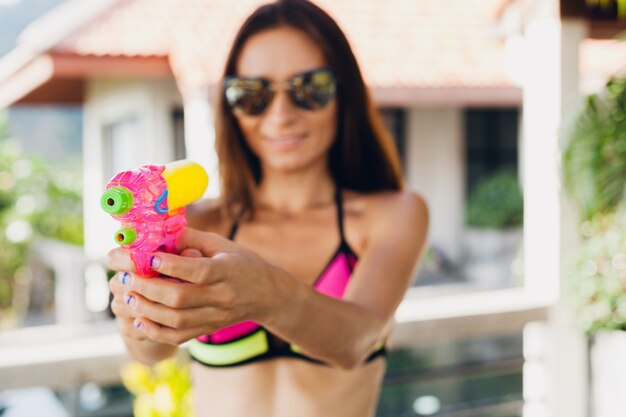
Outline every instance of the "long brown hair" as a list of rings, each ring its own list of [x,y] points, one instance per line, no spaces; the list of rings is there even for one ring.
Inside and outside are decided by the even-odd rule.
[[[338,123],[336,137],[329,152],[329,169],[334,180],[339,186],[362,192],[370,192],[386,190],[399,190],[403,185],[401,165],[392,137],[385,128],[365,86],[362,75],[348,41],[336,22],[324,11],[307,0],[278,0],[272,3],[261,6],[247,18],[236,35],[225,65],[224,77],[235,75],[236,66],[243,46],[250,37],[262,31],[282,26],[293,27],[306,33],[321,49],[337,77]],[[252,190],[260,182],[262,174],[260,161],[247,145],[238,124],[220,90],[216,102],[216,147],[220,166],[222,207],[232,217],[237,206],[243,211],[253,214]]]

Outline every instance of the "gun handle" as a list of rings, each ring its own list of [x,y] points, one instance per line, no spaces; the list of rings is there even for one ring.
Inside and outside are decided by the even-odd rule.
[[[130,251],[130,255],[133,262],[138,275],[146,277],[154,277],[160,274],[150,268],[150,262],[152,257],[152,253],[148,253],[143,251]]]
[[[183,229],[180,229],[160,246],[159,248],[154,251],[129,251],[132,260],[135,266],[135,268],[138,274],[145,277],[154,277],[160,274],[152,269],[150,263],[154,252],[159,251],[177,254],[177,243]]]

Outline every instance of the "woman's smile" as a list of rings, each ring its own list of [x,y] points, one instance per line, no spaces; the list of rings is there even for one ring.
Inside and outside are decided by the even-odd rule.
[[[279,150],[289,150],[297,148],[307,137],[307,134],[300,134],[296,135],[279,135],[263,136],[264,142],[274,149]]]

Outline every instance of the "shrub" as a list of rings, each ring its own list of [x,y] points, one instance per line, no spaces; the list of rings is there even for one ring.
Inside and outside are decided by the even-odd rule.
[[[11,306],[16,280],[21,276],[27,276],[25,263],[29,244],[38,236],[50,237],[78,245],[83,245],[83,227],[81,181],[80,173],[69,173],[50,169],[43,161],[23,154],[18,143],[7,137],[5,125],[0,118],[0,306],[0,312],[8,310]]]
[[[480,228],[500,229],[508,227],[520,226],[523,222],[523,199],[517,176],[513,173],[509,171],[500,171],[493,175],[485,178],[478,183],[474,191],[469,197],[466,215],[466,221],[467,225]]]

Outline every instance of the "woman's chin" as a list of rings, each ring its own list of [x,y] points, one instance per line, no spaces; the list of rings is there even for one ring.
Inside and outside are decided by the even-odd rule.
[[[311,166],[313,161],[309,159],[298,158],[292,157],[294,158],[277,158],[269,161],[265,165],[266,168],[277,173],[285,173],[285,174],[298,172],[303,170]]]

